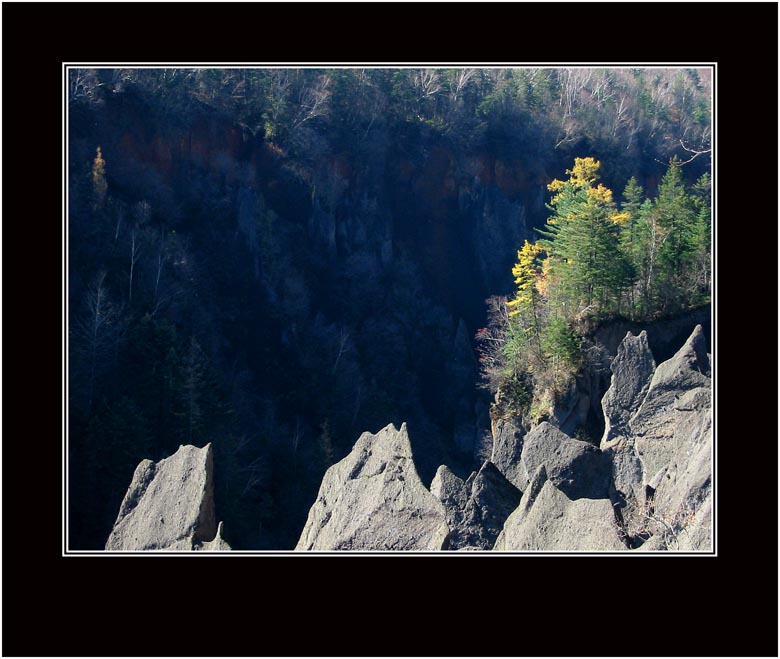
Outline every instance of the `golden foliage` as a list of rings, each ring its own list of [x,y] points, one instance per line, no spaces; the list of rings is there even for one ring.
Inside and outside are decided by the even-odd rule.
[[[107,184],[105,174],[105,161],[102,156],[101,148],[98,146],[92,169],[92,175],[93,189],[95,197],[95,206],[97,207],[102,205],[105,199],[107,191]]]
[[[536,288],[539,293],[544,296],[548,296],[552,274],[552,267],[553,261],[551,258],[547,258],[542,262],[542,266],[536,280]]]
[[[631,217],[630,213],[624,211],[611,215],[608,219],[614,224],[621,225],[625,223],[632,218]]]
[[[575,187],[580,188],[588,186],[599,178],[598,171],[600,167],[600,162],[591,157],[579,158],[575,158],[575,162],[574,167],[570,170],[566,170],[566,174],[570,174],[570,180]]]
[[[542,247],[527,240],[517,253],[518,259],[517,263],[513,266],[512,271],[517,287],[517,293],[515,298],[506,304],[514,309],[510,314],[511,317],[520,313],[519,305],[527,306],[533,303],[534,293],[540,272],[537,262],[537,257],[544,251]]]
[[[547,189],[550,191],[555,191],[563,189],[565,186],[565,182],[561,181],[555,178],[552,182],[547,185]]]
[[[596,188],[590,187],[587,190],[588,200],[595,205],[602,204],[610,204],[612,201],[612,191],[601,184],[599,184]]]
[[[552,192],[559,192],[551,200],[551,205],[555,206],[566,197],[567,190],[571,192],[586,189],[589,201],[593,200],[594,203],[610,203],[612,199],[612,192],[600,184],[596,188],[591,187],[599,177],[598,172],[601,163],[590,156],[583,158],[575,158],[574,168],[565,171],[571,177],[566,181],[555,179],[547,185],[547,189]]]

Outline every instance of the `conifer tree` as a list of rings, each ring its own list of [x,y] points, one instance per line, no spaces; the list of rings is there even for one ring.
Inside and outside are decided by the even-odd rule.
[[[658,193],[653,205],[656,218],[662,231],[658,255],[656,291],[659,297],[658,306],[665,310],[673,310],[683,307],[687,303],[689,278],[696,250],[697,213],[691,196],[687,194],[683,181],[681,168],[677,161],[672,161],[659,187]]]
[[[510,343],[517,344],[508,346],[511,353],[521,346],[526,346],[536,352],[537,356],[541,356],[540,335],[540,292],[536,286],[541,274],[541,268],[539,264],[539,257],[543,250],[540,245],[530,243],[526,240],[521,249],[517,252],[518,260],[512,270],[517,288],[516,297],[507,303],[511,310],[509,314],[509,331]]]
[[[591,157],[575,159],[574,168],[566,171],[571,177],[566,181],[555,180],[547,186],[549,190],[557,193],[552,199],[548,207],[554,214],[550,217],[542,234],[546,238],[538,242],[550,256],[549,274],[556,286],[551,293],[551,302],[558,312],[568,318],[577,317],[587,313],[606,313],[620,310],[621,298],[633,281],[635,273],[621,245],[620,228],[629,218],[628,212],[618,212],[612,198],[612,191],[601,184],[597,184],[600,163]]]

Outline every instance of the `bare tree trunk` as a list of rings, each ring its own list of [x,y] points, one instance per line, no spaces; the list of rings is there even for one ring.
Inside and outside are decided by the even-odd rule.
[[[164,259],[163,258],[165,239],[164,229],[161,227],[160,243],[160,247],[158,253],[157,266],[157,270],[155,284],[154,298],[155,306],[158,300],[158,295],[159,285],[163,263]]]
[[[134,267],[140,256],[140,242],[137,234],[138,228],[134,227],[131,233],[131,241],[129,282],[128,306],[132,301]]]
[[[123,219],[123,211],[120,205],[117,215],[117,221],[116,225],[114,241],[117,241],[121,226]]]
[[[339,346],[338,351],[332,370],[332,375],[336,374],[340,360],[345,353],[349,351],[348,343],[350,336],[349,332],[344,328],[340,329],[339,342]]]

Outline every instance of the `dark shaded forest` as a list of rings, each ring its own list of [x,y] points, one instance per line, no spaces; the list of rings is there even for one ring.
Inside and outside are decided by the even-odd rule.
[[[228,540],[235,549],[288,549],[295,545],[325,469],[348,453],[359,434],[406,420],[422,480],[428,484],[439,463],[468,474],[489,428],[490,393],[482,390],[473,336],[487,324],[485,299],[517,292],[512,270],[524,241],[536,241],[551,214],[549,188],[581,155],[598,158],[600,180],[618,196],[630,179],[654,199],[676,156],[681,185],[694,186],[710,169],[710,71],[681,69],[379,69],[70,69],[68,95],[69,536],[72,549],[102,549],[138,461],[168,457],[182,444],[214,442],[216,501]]]

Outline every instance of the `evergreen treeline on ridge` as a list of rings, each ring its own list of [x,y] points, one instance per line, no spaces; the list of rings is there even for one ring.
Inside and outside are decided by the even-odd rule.
[[[512,270],[517,291],[512,299],[494,298],[488,301],[491,324],[476,335],[480,345],[483,376],[494,393],[501,386],[508,395],[505,403],[514,414],[529,413],[534,422],[550,414],[555,397],[562,394],[583,362],[581,347],[583,336],[593,324],[617,317],[646,321],[708,303],[710,299],[711,208],[709,173],[703,174],[691,187],[684,184],[680,160],[672,159],[654,198],[643,198],[643,190],[633,176],[626,184],[620,205],[613,200],[613,191],[598,182],[601,163],[592,157],[576,158],[566,181],[555,179],[546,187],[553,195],[547,208],[552,212],[537,242],[525,241],[517,253],[518,260]]]

